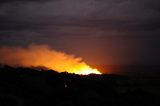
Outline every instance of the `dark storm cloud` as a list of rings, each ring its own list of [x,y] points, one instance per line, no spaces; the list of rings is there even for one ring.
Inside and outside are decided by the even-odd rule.
[[[65,1],[66,0],[52,1],[42,4],[38,2],[36,3],[8,3],[4,5],[2,4],[1,10],[0,13],[1,24],[0,28],[3,29],[27,29],[38,28],[46,26],[63,26],[67,25],[76,26],[81,26],[96,27],[100,28],[102,27],[107,29],[110,28],[115,28],[116,30],[127,29],[145,29],[150,29],[159,28],[159,21],[160,15],[159,11],[154,11],[155,7],[156,9],[158,8],[157,4],[159,4],[159,1],[155,2],[147,1],[149,2],[143,1],[119,0],[98,1],[92,0],[88,0],[84,1],[76,0],[75,1],[71,0]],[[39,1],[37,0],[32,0],[35,1]],[[13,23],[13,25],[10,24]]]
[[[5,4],[1,4],[0,11],[0,29],[2,32],[7,31],[23,31],[25,34],[28,30],[31,31],[40,31],[46,29],[51,30],[53,34],[55,33],[54,29],[59,30],[64,33],[68,33],[68,29],[72,31],[70,35],[72,36],[72,32],[76,31],[80,28],[85,29],[84,33],[88,32],[94,28],[97,28],[97,31],[107,32],[112,30],[121,31],[127,31],[127,33],[133,33],[133,31],[143,32],[144,31],[151,31],[151,33],[156,30],[159,30],[160,26],[159,25],[160,21],[159,2],[158,0],[153,1],[149,0],[140,0],[142,1],[134,0],[136,1],[128,0],[102,0],[98,1],[94,0],[56,0],[52,0],[42,3],[38,2],[42,0],[34,0],[24,1],[27,3],[19,2],[15,2],[21,0],[7,0]],[[29,1],[38,1],[33,3]]]
[[[42,2],[51,1],[49,0],[1,0],[0,3],[13,2]]]
[[[90,39],[99,44],[103,43],[102,47],[109,42],[113,42],[108,44],[113,46],[110,50],[109,47],[103,49],[103,52],[110,51],[117,52],[115,48],[117,48],[121,45],[122,49],[124,44],[121,43],[123,40],[125,43],[127,38],[129,42],[130,41],[127,45],[132,45],[130,42],[137,42],[137,44],[143,44],[145,49],[144,50],[153,51],[159,49],[157,43],[160,38],[160,0],[46,0],[0,0],[0,44],[25,44],[34,42],[35,43],[46,43],[54,44],[57,48],[61,48],[64,42],[64,48],[61,49],[71,48],[73,49],[77,47],[72,47],[72,43],[67,43],[71,40],[76,41],[75,45],[81,45],[76,42],[85,40],[85,45],[89,45]],[[137,54],[140,52],[144,52],[142,46]],[[117,55],[123,55],[123,49],[121,52]],[[152,39],[149,46],[147,43]],[[115,40],[119,43],[116,43],[112,40]],[[100,41],[105,38],[105,41]],[[118,45],[115,47],[113,45]],[[148,45],[145,47],[146,44]]]

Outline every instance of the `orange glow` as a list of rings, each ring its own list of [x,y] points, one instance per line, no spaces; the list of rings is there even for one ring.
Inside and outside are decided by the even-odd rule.
[[[55,70],[59,72],[63,72],[67,71],[68,73],[72,73],[85,75],[93,73],[96,74],[101,74],[97,69],[93,69],[88,65],[84,62],[83,63],[82,58],[76,57],[73,55],[68,55],[68,54],[51,49],[47,46],[43,45],[30,45],[30,46],[26,48],[16,47],[1,47],[0,50],[0,64],[6,64],[12,66],[16,66],[31,67],[35,67],[42,66]]]
[[[97,74],[101,74],[97,69],[93,69],[89,66],[85,64],[82,66],[80,65],[79,67],[77,64],[78,68],[75,67],[71,68],[71,72],[76,73],[74,74],[78,74],[87,75],[92,73]],[[69,70],[70,70],[70,69],[69,68]]]

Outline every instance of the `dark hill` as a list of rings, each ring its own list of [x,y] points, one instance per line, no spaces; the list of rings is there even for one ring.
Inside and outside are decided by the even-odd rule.
[[[36,69],[26,68],[15,68],[7,66],[0,67],[0,106],[98,106],[96,105],[103,106],[117,106],[121,105],[126,106],[139,106],[137,105],[146,106],[154,106],[159,105],[159,95],[148,91],[142,88],[146,86],[154,86],[159,87],[159,83],[154,84],[152,83],[139,83],[131,78],[117,75],[108,75],[106,74],[102,75],[98,75],[92,74],[87,76],[83,75],[69,74],[65,72],[61,73],[57,73],[57,72],[52,70],[44,71],[37,71]]]

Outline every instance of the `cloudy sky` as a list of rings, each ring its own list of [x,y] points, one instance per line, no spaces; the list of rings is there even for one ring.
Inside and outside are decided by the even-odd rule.
[[[57,50],[66,52],[70,54],[74,54],[81,57],[90,64],[159,64],[160,58],[160,0],[22,0],[0,0],[0,46],[26,46],[33,43],[36,44],[44,44],[48,45]]]

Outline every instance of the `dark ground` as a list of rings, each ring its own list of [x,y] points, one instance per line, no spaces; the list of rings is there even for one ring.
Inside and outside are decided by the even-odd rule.
[[[109,75],[105,74],[101,75],[96,75],[92,74],[87,76],[79,75],[64,73],[58,73],[55,71],[47,70],[49,71],[38,71],[34,69],[26,68],[14,68],[7,66],[1,66],[0,71],[0,106],[160,106],[160,78],[138,77],[128,77],[117,75]]]

